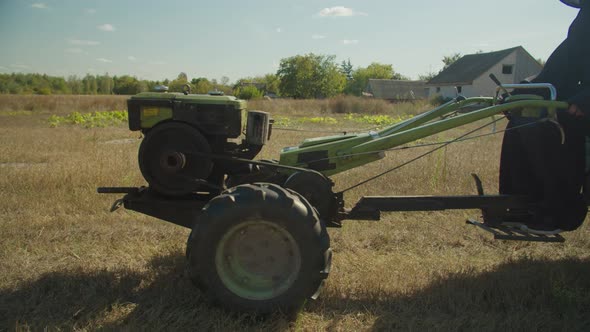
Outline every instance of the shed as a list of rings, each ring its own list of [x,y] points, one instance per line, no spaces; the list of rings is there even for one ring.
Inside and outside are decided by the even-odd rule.
[[[420,99],[425,99],[427,96],[427,88],[424,81],[395,80],[383,79],[369,79],[367,86],[365,96],[367,92],[375,98],[383,99],[391,101],[402,101]]]

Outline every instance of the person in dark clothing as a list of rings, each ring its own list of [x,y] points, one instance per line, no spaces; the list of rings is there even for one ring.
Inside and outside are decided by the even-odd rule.
[[[535,78],[534,82],[552,83],[556,88],[558,92],[559,100],[569,101],[570,107],[568,111],[571,115],[582,116],[585,112],[590,112],[590,0],[561,0],[562,2],[580,9],[579,13],[570,26],[567,37],[556,49],[549,58],[540,74]]]
[[[556,88],[559,100],[568,102],[569,106],[567,112],[558,112],[558,120],[565,134],[565,141],[562,145],[560,128],[553,123],[545,122],[506,132],[502,148],[500,175],[500,194],[528,195],[534,203],[530,219],[526,221],[530,231],[539,233],[575,229],[581,225],[587,213],[587,207],[581,192],[585,177],[585,138],[590,132],[590,0],[559,0],[570,6],[581,9],[569,29],[567,37],[550,56],[541,72],[532,82],[539,83],[550,83]],[[513,128],[533,120],[513,117],[506,128]]]

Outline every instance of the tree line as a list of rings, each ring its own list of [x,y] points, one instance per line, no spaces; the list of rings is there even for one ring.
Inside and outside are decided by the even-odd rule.
[[[58,77],[42,74],[22,73],[0,74],[0,94],[39,94],[44,95],[55,94],[107,95],[112,94],[131,95],[146,91],[153,91],[156,86],[163,85],[168,86],[170,92],[181,92],[189,86],[192,93],[206,94],[212,91],[220,91],[226,94],[232,94],[244,99],[254,99],[269,95],[300,99],[325,98],[343,94],[360,96],[367,85],[369,79],[389,79],[408,80],[409,78],[395,71],[391,64],[372,63],[366,67],[354,68],[349,59],[338,63],[335,56],[309,53],[281,59],[277,72],[255,77],[241,78],[231,85],[228,77],[223,77],[219,80],[201,77],[189,79],[187,73],[180,73],[174,80],[165,79],[161,81],[143,80],[130,75],[112,76],[108,74],[96,75]],[[461,56],[456,54],[442,59],[446,67]],[[430,78],[431,74],[421,76],[421,78]]]

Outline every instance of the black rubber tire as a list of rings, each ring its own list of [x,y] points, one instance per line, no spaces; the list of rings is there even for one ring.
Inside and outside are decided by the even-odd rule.
[[[330,269],[331,259],[330,240],[325,227],[320,220],[316,210],[301,196],[295,192],[274,184],[257,183],[242,185],[229,189],[213,199],[203,208],[203,212],[191,233],[187,247],[188,256],[187,271],[194,284],[214,303],[232,311],[260,314],[275,312],[291,313],[300,309],[304,302],[318,292]],[[268,224],[272,223],[272,227],[280,227],[281,233],[286,231],[297,244],[299,267],[288,288],[270,298],[254,299],[238,295],[224,283],[217,267],[216,258],[218,250],[223,250],[222,239],[233,230],[259,220]],[[278,255],[278,261],[288,261],[290,257]],[[257,264],[267,262],[258,256],[254,255]]]
[[[199,185],[195,180],[203,180],[209,176],[213,167],[213,162],[208,158],[195,155],[186,155],[186,165],[181,171],[167,172],[161,165],[161,159],[166,151],[189,153],[193,152],[210,153],[211,149],[208,141],[197,129],[185,123],[176,121],[171,121],[156,125],[147,133],[140,146],[138,156],[138,160],[141,173],[152,189],[162,194],[173,196],[185,195],[198,190]]]

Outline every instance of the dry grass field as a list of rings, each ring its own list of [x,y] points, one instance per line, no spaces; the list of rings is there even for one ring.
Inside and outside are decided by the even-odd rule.
[[[126,125],[90,129],[69,125],[50,128],[47,121],[50,115],[65,115],[73,111],[124,109],[124,98],[98,97],[27,97],[0,96],[0,330],[169,330],[221,331],[244,330],[352,331],[370,330],[431,331],[590,331],[590,229],[587,223],[575,232],[565,233],[565,244],[549,244],[494,241],[491,236],[463,223],[467,217],[478,217],[478,211],[457,211],[383,214],[382,221],[345,221],[343,229],[329,229],[334,255],[331,274],[319,300],[308,303],[297,317],[274,316],[263,319],[242,315],[232,315],[209,305],[184,274],[184,247],[189,230],[136,213],[120,210],[109,214],[110,205],[119,196],[96,194],[96,186],[137,186],[145,184],[136,165],[140,134],[128,130]],[[487,192],[496,193],[501,134],[476,140],[457,143],[344,195],[349,207],[364,195],[455,194],[473,194],[476,190],[469,173],[479,173]],[[388,152],[386,159],[334,177],[338,191],[418,155],[428,148]],[[276,158],[281,147],[293,145],[305,138],[322,135],[308,132],[277,131],[259,158]],[[292,111],[287,102],[259,101],[254,105],[290,117],[324,115],[327,110]],[[330,114],[340,122],[329,125],[307,125],[306,129],[333,131],[354,126],[360,129],[367,125],[344,122],[344,114]],[[463,127],[427,140],[444,140],[456,137],[468,129]],[[413,107],[406,105],[393,106],[387,112],[406,111]]]

